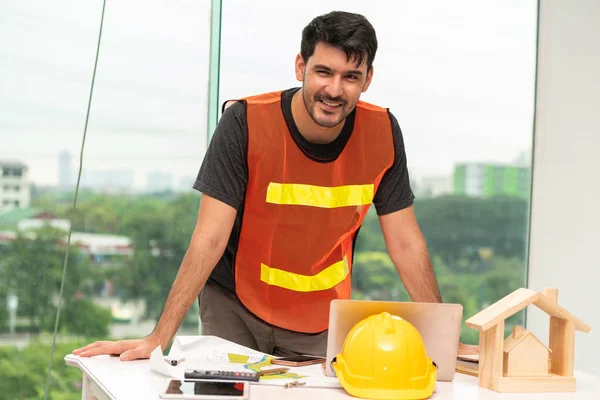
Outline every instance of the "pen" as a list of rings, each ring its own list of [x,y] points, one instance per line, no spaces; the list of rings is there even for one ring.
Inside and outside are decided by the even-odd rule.
[[[286,388],[292,388],[301,386],[306,384],[306,382],[300,381],[294,381],[292,382],[287,383],[283,386]]]
[[[287,372],[289,369],[290,368],[283,367],[279,368],[270,368],[258,371],[261,376],[278,374]]]

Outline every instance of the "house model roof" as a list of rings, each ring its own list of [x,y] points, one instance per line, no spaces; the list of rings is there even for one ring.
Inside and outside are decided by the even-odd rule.
[[[465,321],[468,326],[483,332],[508,318],[530,305],[533,304],[551,316],[572,321],[577,331],[589,332],[591,327],[576,317],[557,303],[542,293],[525,288],[520,288]]]
[[[507,353],[509,352],[528,337],[532,338],[544,347],[547,351],[551,353],[553,351],[541,341],[531,332],[525,329],[524,328],[518,337],[511,335],[504,341],[504,352]]]

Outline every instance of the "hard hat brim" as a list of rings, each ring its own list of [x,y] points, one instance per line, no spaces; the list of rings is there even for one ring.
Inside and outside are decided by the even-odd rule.
[[[341,371],[336,362],[333,362],[332,366],[341,385],[350,395],[360,398],[365,398],[377,400],[415,400],[426,399],[432,396],[434,391],[437,378],[437,372],[435,366],[429,375],[429,380],[426,386],[421,389],[391,389],[369,388],[358,388],[354,386],[346,380],[343,372]]]

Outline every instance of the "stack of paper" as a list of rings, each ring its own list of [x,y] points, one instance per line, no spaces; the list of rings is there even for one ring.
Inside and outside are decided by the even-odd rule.
[[[150,367],[152,371],[176,379],[184,379],[184,369],[202,369],[213,370],[242,371],[250,369],[257,371],[262,367],[270,364],[270,360],[273,356],[259,352],[254,350],[214,336],[177,336],[169,352],[169,358],[185,357],[185,361],[174,367],[166,362],[159,346],[155,349],[150,358]],[[251,384],[272,385],[283,386],[287,383],[296,382],[303,382],[302,387],[341,388],[339,381],[335,378],[325,376],[323,367],[319,364],[302,367],[292,367],[282,375],[272,375],[261,378],[260,382],[251,382]]]

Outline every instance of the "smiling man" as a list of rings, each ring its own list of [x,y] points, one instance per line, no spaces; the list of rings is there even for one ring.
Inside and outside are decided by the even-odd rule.
[[[411,299],[421,302],[441,302],[437,281],[428,254],[427,247],[415,218],[402,134],[396,118],[386,109],[359,100],[373,79],[373,63],[377,49],[376,33],[371,24],[360,14],[334,12],[315,18],[302,32],[301,51],[295,62],[295,73],[302,87],[248,97],[227,103],[204,160],[194,187],[203,193],[197,223],[188,249],[155,330],[144,339],[113,342],[97,342],[73,352],[82,356],[120,353],[123,360],[147,358],[158,344],[164,349],[173,338],[185,314],[199,293],[203,334],[215,335],[264,352],[277,355],[311,354],[326,355],[329,306],[332,299],[350,299],[354,241],[370,206],[374,204],[379,217],[388,252]]]

